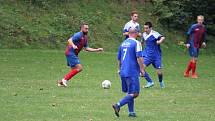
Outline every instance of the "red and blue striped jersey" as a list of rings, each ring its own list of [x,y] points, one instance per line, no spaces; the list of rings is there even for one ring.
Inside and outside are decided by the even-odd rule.
[[[188,42],[193,44],[195,48],[201,48],[202,42],[205,42],[206,36],[206,29],[204,25],[198,24],[193,24],[189,29],[187,33],[188,37],[189,35],[189,39]]]
[[[78,54],[82,49],[84,46],[85,48],[88,47],[88,39],[87,35],[84,35],[83,32],[78,32],[74,34],[74,35],[69,38],[72,39],[73,43],[77,46],[77,49],[74,50],[72,46],[71,45],[67,45],[66,50],[65,54],[66,52],[66,56],[67,55],[73,54],[74,52],[75,51],[75,54],[78,55]]]

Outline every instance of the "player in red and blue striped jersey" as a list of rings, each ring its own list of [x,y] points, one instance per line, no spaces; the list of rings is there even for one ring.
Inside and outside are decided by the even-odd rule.
[[[126,39],[120,46],[118,52],[119,72],[121,78],[122,90],[125,94],[126,93],[128,94],[120,100],[117,104],[113,105],[113,108],[115,112],[116,116],[120,117],[119,116],[119,112],[121,107],[127,104],[128,106],[129,117],[136,117],[136,115],[134,111],[134,98],[138,97],[140,89],[140,85],[139,78],[141,72],[141,75],[144,75],[144,69],[142,53],[142,47],[140,42],[135,39],[138,35],[138,31],[134,28],[130,28],[129,31],[129,38]]]
[[[199,50],[201,47],[202,45],[205,49],[206,45],[206,29],[204,23],[203,25],[204,20],[204,16],[200,15],[198,16],[197,17],[197,23],[192,25],[189,29],[187,33],[187,38],[188,36],[186,43],[186,47],[189,48],[189,53],[191,57],[191,58],[187,66],[187,68],[184,73],[185,78],[190,76],[190,72],[192,69],[192,76],[190,77],[194,78],[198,78],[196,71],[196,65],[199,52]]]
[[[164,88],[163,76],[162,71],[162,55],[160,45],[164,41],[165,37],[160,34],[152,29],[152,23],[150,22],[146,22],[144,25],[144,31],[142,39],[142,43],[146,43],[145,48],[143,52],[144,62],[144,64],[146,67],[150,65],[151,64],[153,65],[157,72],[159,81],[160,83],[160,87],[163,88]],[[153,87],[154,83],[146,71],[144,77],[147,81],[147,85],[146,83],[145,88]]]
[[[78,55],[79,53],[82,49],[83,48],[87,51],[94,52],[103,51],[103,48],[98,48],[96,49],[88,47],[88,39],[87,35],[89,27],[88,28],[88,24],[84,23],[82,23],[80,29],[81,29],[80,32],[75,33],[72,37],[69,38],[67,47],[66,48],[65,53],[67,61],[67,65],[71,67],[71,71],[67,74],[65,76],[62,80],[58,82],[58,86],[62,86],[66,87],[67,85],[67,81],[69,81],[73,76],[82,71],[82,65],[80,63],[80,59],[79,61]]]

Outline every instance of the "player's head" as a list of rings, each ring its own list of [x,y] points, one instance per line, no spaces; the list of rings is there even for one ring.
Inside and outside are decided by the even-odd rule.
[[[129,31],[129,37],[132,38],[137,38],[138,34],[138,30],[135,28],[130,28]]]
[[[151,31],[152,27],[152,23],[150,22],[145,22],[144,27],[144,32],[145,32],[149,34]]]
[[[198,15],[197,18],[197,23],[199,24],[203,24],[204,20],[204,16],[202,15]]]
[[[80,27],[81,28],[81,32],[83,32],[83,34],[87,35],[89,27],[87,23],[82,23]]]
[[[132,11],[131,14],[131,20],[135,21],[136,23],[138,19],[138,12],[136,11]]]

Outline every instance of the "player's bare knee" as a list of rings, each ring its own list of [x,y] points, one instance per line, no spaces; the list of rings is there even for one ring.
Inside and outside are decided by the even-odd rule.
[[[134,99],[135,98],[139,96],[139,93],[134,93],[133,97],[134,95]]]

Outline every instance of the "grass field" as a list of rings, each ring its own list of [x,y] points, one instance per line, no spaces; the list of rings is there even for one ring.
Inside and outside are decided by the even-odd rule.
[[[80,57],[81,62],[84,66],[84,70],[73,78],[70,82],[68,88],[61,88],[56,86],[56,81],[62,78],[69,70],[66,66],[65,56],[63,51],[55,50],[16,50],[0,49],[0,120],[3,121],[85,121],[127,121],[133,120],[138,121],[215,121],[215,70],[214,65],[215,55],[200,54],[197,70],[200,78],[196,79],[184,78],[183,73],[188,57],[186,53],[175,53],[171,51],[166,51],[163,58],[164,70],[164,77],[166,88],[161,90],[158,85],[158,81],[155,81],[155,87],[148,89],[141,88],[140,96],[135,100],[136,112],[138,117],[134,119],[129,118],[127,112],[127,107],[122,108],[120,114],[121,118],[116,118],[112,109],[111,104],[116,102],[125,95],[121,91],[120,81],[117,74],[116,53],[110,53],[106,52],[102,53],[93,53],[81,52]],[[111,80],[112,84],[111,89],[105,90],[101,88],[101,82],[106,79]],[[149,67],[147,70],[154,80],[157,80],[156,74],[153,68]],[[141,82],[141,86],[146,83],[142,77]]]

